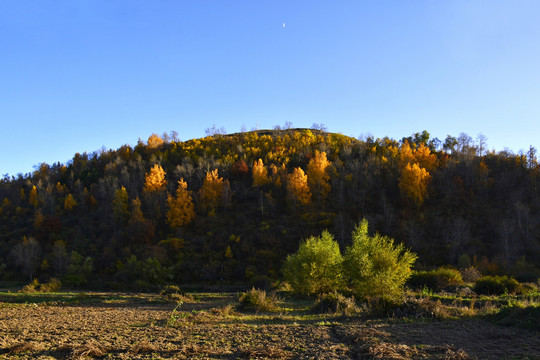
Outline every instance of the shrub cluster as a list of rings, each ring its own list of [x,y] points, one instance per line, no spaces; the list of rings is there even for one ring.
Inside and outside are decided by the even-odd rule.
[[[38,292],[42,293],[53,292],[58,292],[61,288],[62,284],[60,280],[56,278],[52,278],[46,283],[40,284],[38,280],[34,279],[31,283],[24,286],[20,292],[25,293],[34,293]]]
[[[296,253],[288,256],[284,265],[283,271],[285,278],[291,285],[295,292],[304,295],[316,295],[343,290],[348,290],[358,299],[378,298],[395,299],[402,295],[404,284],[411,274],[411,267],[417,258],[415,254],[404,248],[402,244],[394,244],[393,239],[377,234],[373,236],[368,236],[368,222],[364,219],[356,228],[352,235],[352,245],[346,249],[345,255],[342,256],[338,245],[331,234],[325,231],[320,237],[311,237],[302,243]]]
[[[485,276],[479,279],[478,279],[473,289],[476,293],[480,294],[489,295],[501,295],[506,293],[511,294],[515,294],[519,292],[521,287],[519,282],[513,278],[506,276]]]
[[[415,289],[420,289],[427,288],[433,291],[439,291],[454,286],[463,285],[463,280],[460,271],[450,268],[443,267],[429,271],[414,271],[412,275],[407,282],[408,286]]]

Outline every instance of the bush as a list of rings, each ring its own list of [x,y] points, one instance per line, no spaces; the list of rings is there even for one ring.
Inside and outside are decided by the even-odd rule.
[[[476,293],[480,294],[489,295],[501,295],[506,293],[511,294],[517,293],[520,289],[520,285],[518,281],[514,279],[507,276],[486,276],[479,279],[476,283],[473,289]]]
[[[346,316],[350,316],[359,313],[359,310],[353,297],[346,297],[338,292],[329,293],[320,295],[311,309],[311,312],[319,314],[328,314],[326,313],[334,314],[338,313],[342,314]]]
[[[40,284],[38,280],[34,279],[31,283],[24,286],[20,292],[23,293],[34,293],[41,292],[39,293],[52,292],[57,292],[61,289],[62,283],[56,278],[52,278],[46,283]]]
[[[464,282],[469,283],[473,283],[477,281],[478,279],[482,277],[482,275],[480,271],[476,268],[473,265],[462,270],[461,271],[461,275]]]
[[[253,288],[252,289],[239,295],[237,309],[241,311],[254,312],[271,312],[277,310],[276,300],[273,298],[267,296],[265,291]]]
[[[427,271],[415,271],[408,280],[407,283],[411,288],[418,289],[428,288],[433,291],[440,291],[448,287],[462,285],[463,281],[461,274],[458,270],[454,269],[441,267],[435,270]]]
[[[343,285],[341,266],[343,259],[338,245],[329,232],[325,231],[318,237],[311,237],[300,244],[299,249],[295,254],[288,255],[283,268],[284,277],[290,284],[295,292],[304,295],[314,295],[336,291]]]
[[[399,298],[402,294],[404,285],[411,274],[411,267],[418,256],[404,248],[403,244],[394,245],[393,239],[377,234],[371,237],[368,234],[368,222],[364,219],[356,228],[352,235],[353,244],[347,249],[344,259],[344,272],[348,280],[354,295],[360,299],[378,299],[382,298],[392,300]]]

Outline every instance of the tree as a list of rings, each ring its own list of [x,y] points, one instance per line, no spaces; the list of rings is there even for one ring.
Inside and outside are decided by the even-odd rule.
[[[344,273],[355,296],[360,299],[373,298],[383,298],[394,300],[401,296],[405,282],[411,276],[411,267],[417,258],[416,254],[404,248],[403,244],[394,245],[394,240],[388,237],[377,234],[373,236],[368,236],[368,222],[365,218],[354,230],[352,236],[352,245],[346,249],[343,264]]]
[[[296,206],[301,206],[306,205],[310,203],[312,194],[311,193],[308,184],[308,177],[300,167],[294,169],[293,173],[288,175],[287,180],[287,191],[289,198],[290,202]]]
[[[402,169],[398,184],[402,194],[411,199],[416,205],[421,206],[427,196],[427,187],[431,178],[429,172],[415,163],[412,164],[408,163]]]
[[[168,194],[167,203],[168,204],[167,221],[171,227],[176,228],[189,224],[195,215],[194,206],[191,194],[191,191],[187,191],[187,184],[182,177],[178,183],[178,187],[176,191],[176,198]]]
[[[201,203],[201,207],[205,210],[212,212],[214,212],[216,207],[223,201],[223,195],[224,185],[223,178],[218,176],[218,170],[216,169],[207,173],[202,186],[199,191],[199,195]]]
[[[114,199],[113,200],[113,212],[115,220],[119,223],[123,224],[128,221],[129,217],[128,200],[128,194],[126,189],[123,185],[120,189],[116,190]]]
[[[150,172],[145,174],[145,180],[144,189],[146,192],[150,192],[162,190],[165,188],[166,184],[165,176],[165,172],[161,166],[156,164],[151,168]]]
[[[38,242],[32,237],[28,238],[24,236],[22,242],[16,245],[12,252],[15,258],[16,263],[23,268],[24,273],[28,275],[31,281],[33,278],[33,276],[38,268],[39,264],[40,247]]]
[[[252,172],[253,182],[253,186],[259,188],[259,197],[260,203],[261,215],[264,215],[263,191],[262,187],[271,182],[272,179],[268,175],[268,170],[264,165],[262,159],[259,158],[258,161],[254,162]]]
[[[313,194],[320,200],[325,199],[330,191],[331,187],[328,181],[329,181],[330,177],[326,171],[327,167],[332,163],[327,160],[327,154],[324,152],[315,151],[315,155],[308,164],[307,173],[308,180],[308,184]]]
[[[77,203],[71,193],[67,195],[64,202],[64,209],[68,211],[69,213],[76,205],[77,207]]]
[[[258,161],[254,162],[252,170],[253,184],[254,187],[261,187],[267,184],[271,181],[271,179],[268,175],[268,171],[266,167],[264,165],[262,159],[259,158]]]
[[[30,205],[34,207],[35,208],[37,208],[39,204],[38,196],[36,187],[37,186],[33,185],[31,190],[30,191],[28,200],[29,200]]]
[[[307,295],[315,295],[335,291],[341,288],[343,281],[341,269],[343,259],[338,244],[329,232],[325,231],[318,237],[311,237],[301,243],[298,250],[295,254],[288,255],[283,268],[283,273],[287,282],[289,282],[296,293]]]
[[[160,146],[164,143],[164,140],[158,135],[154,133],[148,138],[147,144],[148,148],[153,149],[154,149]]]

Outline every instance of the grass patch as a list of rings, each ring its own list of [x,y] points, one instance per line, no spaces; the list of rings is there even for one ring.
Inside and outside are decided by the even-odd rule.
[[[516,327],[521,328],[535,330],[540,330],[540,306],[536,305],[537,306],[529,306],[525,307],[517,306],[511,306],[503,308],[499,313],[494,316],[495,323],[499,325]]]
[[[274,297],[267,297],[266,291],[253,288],[246,292],[240,294],[238,298],[237,310],[245,312],[273,312],[278,310],[277,301]]]
[[[324,294],[319,296],[314,304],[310,309],[312,313],[323,314],[341,314],[345,316],[350,316],[359,314],[360,310],[357,306],[355,299],[352,297],[348,297],[336,292]]]

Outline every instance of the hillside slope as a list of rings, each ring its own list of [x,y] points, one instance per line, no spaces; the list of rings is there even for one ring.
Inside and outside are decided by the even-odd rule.
[[[7,279],[60,277],[70,285],[116,288],[126,286],[144,289],[166,282],[215,283],[262,283],[279,277],[282,263],[287,254],[295,251],[301,239],[328,228],[344,248],[348,245],[350,232],[363,217],[369,220],[370,228],[403,242],[420,255],[419,267],[449,264],[463,266],[474,265],[485,273],[511,273],[524,280],[537,278],[540,258],[540,197],[538,191],[540,169],[533,150],[527,155],[486,152],[466,137],[447,138],[443,145],[424,131],[398,141],[386,138],[359,140],[342,135],[307,129],[257,131],[227,135],[217,135],[186,141],[165,141],[156,134],[132,148],[126,145],[116,150],[78,154],[67,164],[42,165],[32,174],[0,180],[0,278]]]

